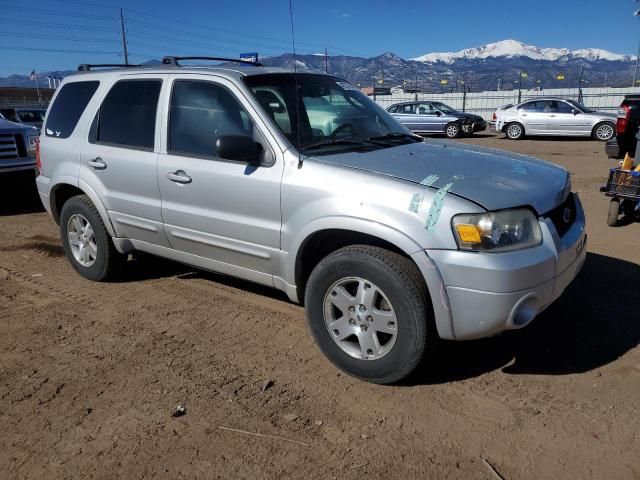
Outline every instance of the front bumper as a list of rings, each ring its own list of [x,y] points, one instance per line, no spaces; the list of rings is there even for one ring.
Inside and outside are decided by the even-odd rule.
[[[36,170],[36,159],[31,157],[22,157],[24,158],[10,159],[0,159],[0,174],[4,173],[21,171],[30,170]]]
[[[485,121],[481,121],[483,122],[477,122],[473,124],[473,130],[474,132],[478,132],[486,130],[487,126],[487,122]]]
[[[578,196],[574,193],[576,202],[576,220],[563,237],[559,236],[551,220],[542,218],[540,222],[544,240],[540,246],[518,251],[501,253],[483,253],[443,250],[426,251],[442,276],[442,290],[446,295],[450,316],[452,335],[445,334],[445,338],[464,340],[491,336],[506,330],[521,328],[527,325],[541,312],[557,299],[576,276],[582,267],[586,258],[586,241],[584,213]]]

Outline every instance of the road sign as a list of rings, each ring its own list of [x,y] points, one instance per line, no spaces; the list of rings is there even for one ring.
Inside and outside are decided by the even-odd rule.
[[[446,85],[448,84],[448,80],[446,79],[441,79],[440,82],[441,85]]]
[[[563,74],[557,74],[556,76],[556,80],[561,80],[559,81],[565,80],[565,75]]]
[[[528,73],[524,71],[521,72],[521,76],[522,78],[526,78],[528,77]]]
[[[257,52],[253,52],[251,53],[241,53],[240,56],[240,60],[247,62],[256,63],[258,63],[258,54]]]

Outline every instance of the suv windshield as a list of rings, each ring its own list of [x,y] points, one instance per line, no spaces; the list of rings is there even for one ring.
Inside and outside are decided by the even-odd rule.
[[[244,81],[264,110],[291,143],[302,152],[317,154],[328,154],[384,148],[422,140],[413,135],[361,91],[347,82],[337,78],[325,75],[284,73],[276,74],[252,75],[244,77]],[[296,99],[296,84],[299,95]]]
[[[443,103],[439,102],[432,102],[433,105],[444,113],[456,113],[456,110]]]

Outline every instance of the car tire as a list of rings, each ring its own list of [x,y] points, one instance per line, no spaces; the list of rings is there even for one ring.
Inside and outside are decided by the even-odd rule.
[[[616,198],[612,198],[610,202],[608,211],[607,224],[610,227],[614,227],[618,225],[618,219],[620,211],[620,200]]]
[[[506,137],[512,140],[519,140],[523,138],[525,133],[524,128],[521,124],[516,122],[512,122],[505,125],[504,130]]]
[[[60,217],[60,233],[64,251],[67,258],[73,267],[82,277],[95,281],[105,281],[113,279],[119,274],[127,257],[117,251],[100,215],[93,203],[86,195],[78,195],[67,200],[62,207]]]
[[[455,122],[451,122],[445,126],[445,134],[448,138],[453,139],[457,138],[460,136],[461,132],[460,126],[459,124]]]
[[[595,126],[592,132],[592,138],[596,140],[605,142],[612,138],[615,134],[616,129],[614,124],[610,122],[601,122]]]
[[[311,332],[322,352],[338,368],[353,376],[373,383],[384,384],[396,383],[411,374],[421,362],[433,352],[438,341],[428,290],[421,274],[416,265],[409,259],[399,254],[378,247],[355,245],[340,249],[325,257],[312,271],[305,289],[305,307]]]

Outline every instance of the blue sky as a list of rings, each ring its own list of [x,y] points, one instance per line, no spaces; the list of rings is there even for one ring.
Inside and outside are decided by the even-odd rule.
[[[119,7],[123,7],[132,62],[139,62],[169,54],[205,54],[237,57],[239,53],[257,51],[262,55],[277,55],[290,50],[289,0],[228,0],[216,1],[194,0],[171,1],[151,0],[38,0],[31,2],[0,0],[0,77],[13,73],[74,68],[80,63],[120,62]],[[389,51],[408,58],[435,51],[453,51],[510,38],[541,47],[601,48],[617,53],[635,54],[640,36],[640,18],[632,15],[640,5],[632,0],[530,0],[523,2],[460,0],[456,2],[403,0],[382,1],[293,0],[297,50],[301,53],[318,53],[328,49],[329,54],[372,56]]]

